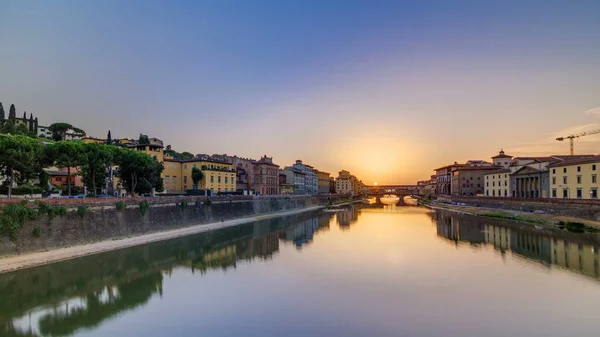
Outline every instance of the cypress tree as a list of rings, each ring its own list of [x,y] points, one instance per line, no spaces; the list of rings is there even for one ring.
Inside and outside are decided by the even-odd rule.
[[[9,111],[9,115],[8,119],[13,121],[13,125],[16,118],[16,109],[14,105],[15,104],[11,104]]]
[[[2,122],[6,119],[5,114],[5,112],[2,104],[0,101],[0,122]]]
[[[37,116],[34,120],[35,126],[36,133],[37,132],[38,126],[38,119]]]
[[[22,116],[23,122],[25,122],[27,121],[26,111],[24,111],[23,118]]]
[[[111,132],[109,129],[107,136],[106,143],[107,145],[111,145],[113,144],[112,141]]]
[[[29,123],[29,131],[33,133],[37,133],[37,129],[34,129],[34,121],[32,113],[30,114]]]

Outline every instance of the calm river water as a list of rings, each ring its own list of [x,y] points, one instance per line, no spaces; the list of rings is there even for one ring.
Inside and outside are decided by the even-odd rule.
[[[598,242],[594,237],[541,231],[510,222],[462,216],[412,207],[386,207],[365,206],[348,208],[344,212],[307,214],[261,222],[0,275],[0,336],[353,336],[596,336],[600,334],[599,310],[600,290]]]

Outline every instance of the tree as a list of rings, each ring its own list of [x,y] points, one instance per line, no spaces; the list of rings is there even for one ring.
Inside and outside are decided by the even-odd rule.
[[[61,141],[47,146],[51,148],[51,154],[54,164],[59,167],[63,168],[67,168],[68,195],[71,196],[71,168],[79,166],[82,163],[83,143],[77,142],[73,142]]]
[[[141,145],[149,144],[151,144],[150,143],[149,139],[147,135],[140,134],[138,141],[138,144],[143,144]]]
[[[194,185],[194,189],[196,189],[198,188],[198,184],[204,177],[204,173],[199,168],[195,167],[192,168],[191,177],[192,178]]]
[[[14,105],[15,104],[11,104],[9,111],[9,117],[8,119],[13,121],[13,125],[14,124],[16,117],[16,109]]]
[[[26,112],[24,111],[22,119],[24,123],[25,121],[26,123],[27,119]]]
[[[0,127],[6,119],[5,112],[2,104],[0,101]]]
[[[116,162],[119,167],[119,176],[127,191],[132,194],[136,193],[140,194],[145,193],[150,193],[154,187],[157,191],[161,191],[163,187],[161,175],[164,169],[161,163],[155,157],[151,157],[145,153],[128,149],[119,149]]]
[[[111,135],[111,131],[109,129],[107,136],[106,143],[107,145],[111,145],[113,144]]]
[[[14,135],[15,133],[15,128],[13,120],[10,119],[5,121],[2,130],[2,132],[6,134],[10,134]]]
[[[29,168],[35,166],[41,149],[41,145],[37,141],[30,137],[10,135],[0,135],[0,168],[9,179],[8,198],[12,198],[12,188],[15,181],[15,172],[24,172]]]
[[[55,141],[59,141],[66,140],[66,134],[70,129],[74,129],[72,125],[67,123],[54,123],[49,126],[49,129],[52,133],[52,137]]]
[[[38,125],[38,119],[37,116],[34,120],[35,125],[35,129],[34,127],[36,133],[37,133]]]
[[[37,133],[37,129],[34,129],[34,121],[32,113],[30,114],[29,123],[29,131],[35,136]]]
[[[184,160],[189,159],[193,159],[194,157],[194,155],[192,153],[188,152],[182,152],[179,159],[183,159]]]
[[[83,182],[90,191],[95,195],[97,194],[99,182],[103,184],[106,182],[108,168],[113,159],[113,152],[110,147],[105,144],[93,143],[86,143],[82,145],[81,164],[79,171],[82,176]]]

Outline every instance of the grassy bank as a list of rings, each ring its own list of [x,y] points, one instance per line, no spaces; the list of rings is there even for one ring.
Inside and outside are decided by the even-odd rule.
[[[600,222],[569,217],[546,214],[539,214],[508,210],[483,208],[470,206],[463,206],[439,203],[435,204],[428,203],[423,205],[433,209],[438,209],[447,210],[460,213],[492,218],[498,219],[511,220],[549,228],[564,230],[576,233],[600,233]]]

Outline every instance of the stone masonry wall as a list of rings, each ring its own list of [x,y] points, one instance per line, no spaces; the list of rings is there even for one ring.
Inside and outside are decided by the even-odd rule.
[[[179,203],[162,203],[155,201],[142,217],[139,205],[131,204],[125,209],[118,211],[114,205],[110,205],[91,207],[81,217],[75,209],[71,209],[65,216],[56,216],[48,225],[48,219],[45,215],[36,220],[28,220],[14,242],[4,237],[0,237],[0,256],[6,256],[38,251],[44,251],[58,248],[132,236],[202,224],[304,208],[315,206],[322,206],[327,204],[330,199],[333,203],[341,198],[336,196],[313,196],[309,197],[281,197],[236,199],[212,201],[209,207],[200,201],[189,201],[187,205],[182,206],[181,201],[186,199],[178,199]],[[39,238],[33,235],[34,228],[40,228]]]
[[[440,197],[439,200],[444,201],[460,203],[464,203],[470,206],[477,205],[481,207],[533,212],[537,210],[541,210],[549,214],[553,214],[561,216],[567,216],[597,221],[600,221],[600,203],[594,200],[589,200],[585,201],[581,200],[545,199],[502,198],[476,197]]]

